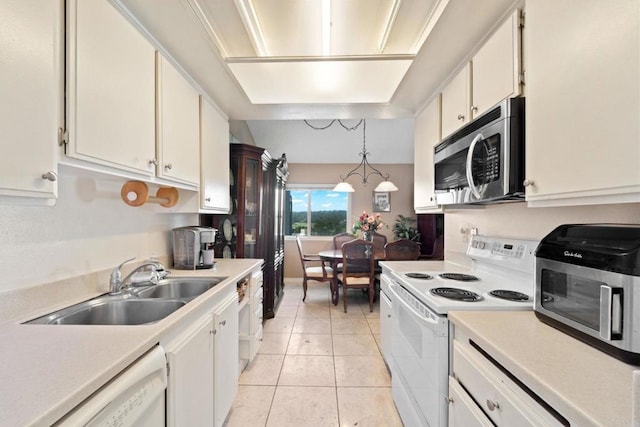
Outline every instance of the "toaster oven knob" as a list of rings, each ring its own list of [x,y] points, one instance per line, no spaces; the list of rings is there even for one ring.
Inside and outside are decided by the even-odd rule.
[[[526,179],[523,182],[523,186],[526,187],[534,186],[534,182],[530,180]]]

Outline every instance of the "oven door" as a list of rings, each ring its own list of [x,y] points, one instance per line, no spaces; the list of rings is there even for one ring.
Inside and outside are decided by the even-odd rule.
[[[627,326],[624,321],[625,296],[624,275],[541,258],[537,258],[536,263],[536,311],[568,325],[577,330],[604,341],[618,341],[623,339],[624,330]]]
[[[444,426],[447,422],[447,404],[448,388],[447,384],[448,368],[448,321],[446,317],[436,314],[396,282],[392,282],[390,287],[393,310],[392,358],[394,367],[392,389],[394,400],[405,425],[415,425]]]

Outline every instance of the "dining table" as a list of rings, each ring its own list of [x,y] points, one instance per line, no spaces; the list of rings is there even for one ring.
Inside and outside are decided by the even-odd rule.
[[[333,270],[333,275],[330,283],[332,299],[332,303],[337,306],[339,297],[339,291],[337,272],[338,273],[337,265],[343,262],[343,255],[341,249],[332,249],[330,250],[319,251],[318,255],[323,261],[328,262]],[[384,249],[378,248],[374,248],[374,260],[377,262],[386,260],[386,255]]]

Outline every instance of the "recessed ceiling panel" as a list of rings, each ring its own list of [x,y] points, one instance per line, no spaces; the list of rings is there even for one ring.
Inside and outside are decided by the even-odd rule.
[[[252,57],[256,56],[256,52],[254,48],[233,0],[201,0],[196,3],[201,9],[207,22],[202,24],[209,26],[210,33],[219,40],[213,40],[220,50],[221,56]]]
[[[336,61],[269,62],[229,63],[230,68],[252,103],[257,104],[306,103],[388,103],[400,82],[411,64],[412,60]]]
[[[380,53],[379,48],[382,41],[394,1],[390,0],[369,0],[337,1],[333,0],[331,4],[331,51],[331,55],[376,55]]]
[[[420,47],[415,45],[421,37],[435,10],[439,3],[449,1],[447,0],[405,0],[400,5],[396,20],[396,24],[392,27],[383,53],[388,54],[411,53],[416,54]]]

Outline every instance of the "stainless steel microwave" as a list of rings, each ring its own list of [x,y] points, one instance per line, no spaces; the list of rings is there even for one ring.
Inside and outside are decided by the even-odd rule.
[[[572,224],[558,227],[542,240],[536,251],[534,311],[540,320],[628,363],[640,364],[640,225],[626,224]]]
[[[441,205],[479,203],[488,203],[524,199],[524,131],[525,119],[524,115],[525,99],[521,97],[506,99],[434,147],[434,178],[436,201]]]

